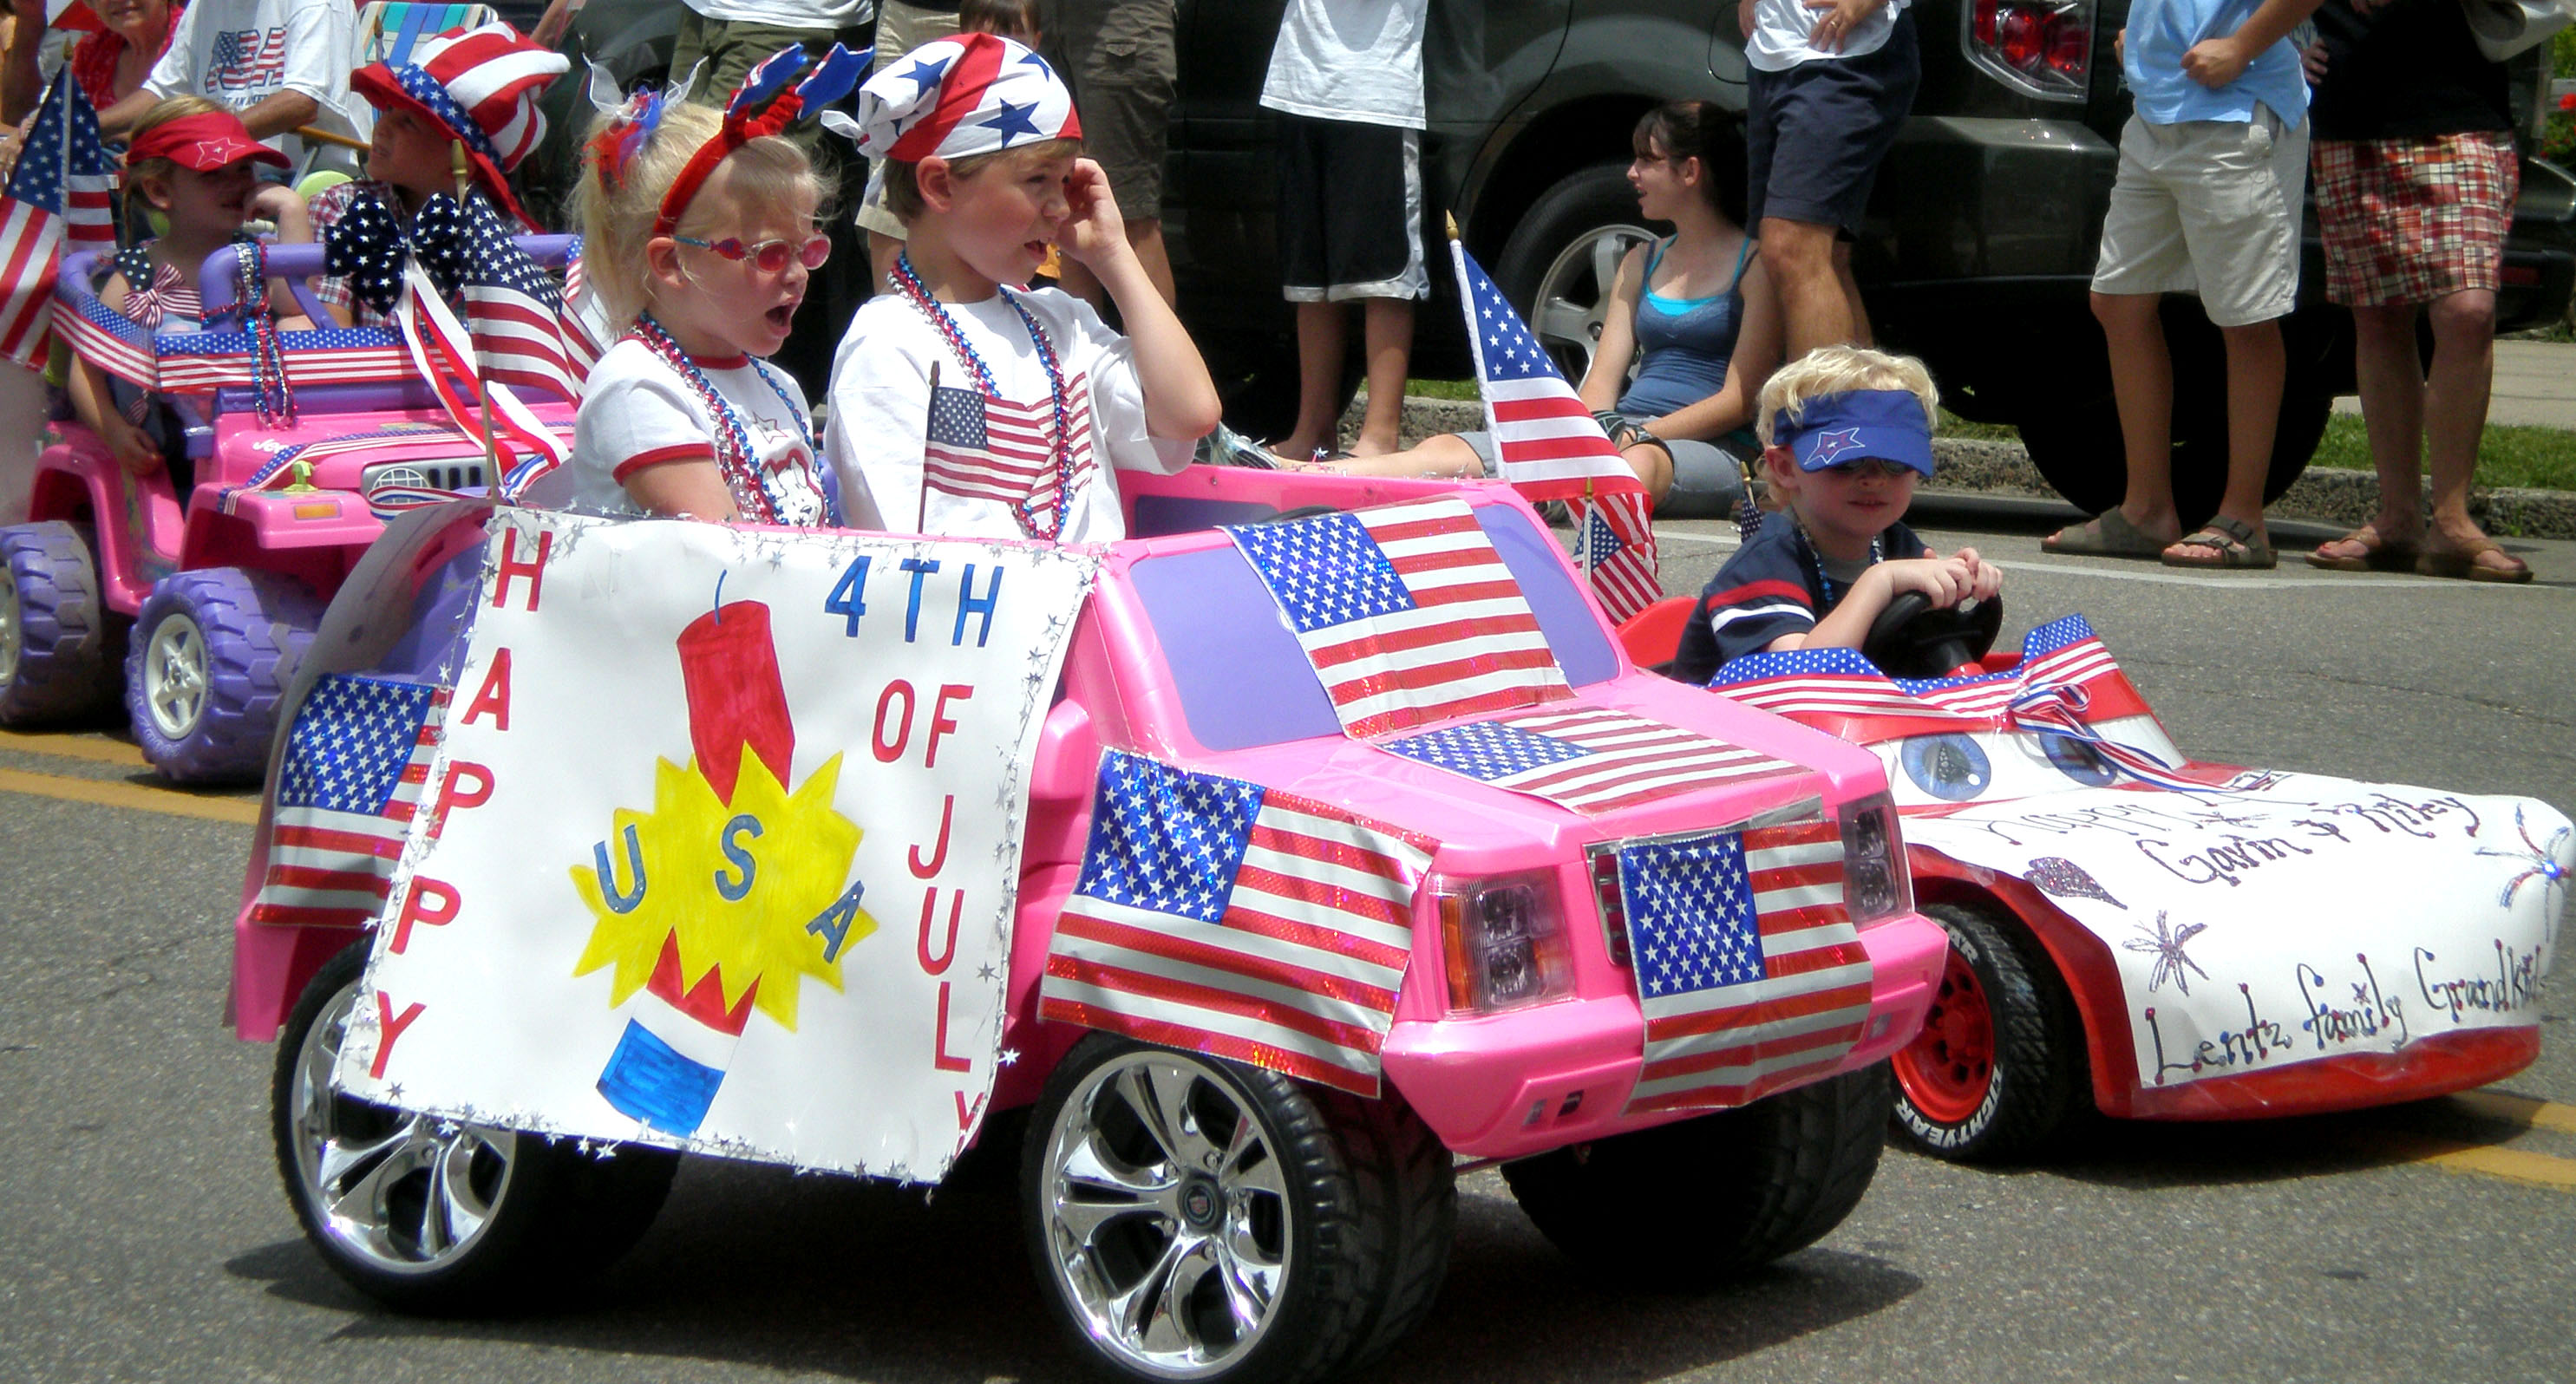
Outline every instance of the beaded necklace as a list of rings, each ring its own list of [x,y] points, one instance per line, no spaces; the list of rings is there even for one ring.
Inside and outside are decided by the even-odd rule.
[[[238,296],[245,322],[252,340],[251,360],[256,412],[264,428],[292,427],[296,420],[294,400],[276,316],[269,301],[266,284],[266,245],[256,239],[245,242],[244,252],[235,256],[239,271]]]
[[[1802,523],[1796,523],[1796,531],[1801,544],[1806,550],[1812,567],[1816,574],[1824,600],[1823,606],[1816,612],[1819,622],[1838,602],[1833,583],[1822,561],[1820,552]],[[1882,535],[1872,535],[1867,566],[1877,565],[1883,558]],[[1850,588],[1847,584],[1843,594],[1847,596]]]
[[[639,315],[627,337],[641,342],[685,383],[718,424],[712,445],[719,472],[736,501],[755,522],[779,523],[785,509],[780,492],[751,446],[748,430],[736,409],[704,374],[695,361],[649,313]],[[804,414],[763,364],[747,357],[753,370],[781,401],[789,415],[796,418],[809,457],[819,457],[819,450]],[[827,497],[825,521],[837,527],[839,520]]]
[[[1047,487],[1034,484],[1027,498],[1011,502],[1009,508],[1026,536],[1056,540],[1065,526],[1074,492],[1074,462],[1068,417],[1067,390],[1056,352],[1033,316],[1011,291],[996,284],[996,290],[1019,317],[1034,346],[1048,379],[1053,427],[1049,449],[1054,498],[1042,511],[1037,499]],[[899,255],[894,277],[899,291],[938,333],[988,401],[1001,401],[1001,393],[988,367],[964,335],[958,323],[930,293],[915,272],[907,252]]]

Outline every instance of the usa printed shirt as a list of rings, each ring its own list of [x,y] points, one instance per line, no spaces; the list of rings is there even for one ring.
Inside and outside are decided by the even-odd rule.
[[[354,49],[355,15],[351,0],[194,0],[179,16],[167,46],[145,80],[144,87],[158,97],[201,94],[240,113],[285,90],[309,95],[320,107],[312,124],[334,133],[363,138],[372,126],[371,109],[351,96],[348,84],[349,55]],[[301,155],[301,140],[280,134],[264,141],[295,159]]]
[[[1014,294],[1043,330],[1062,370],[1073,463],[1070,491],[1059,498],[1048,451],[1054,432],[1048,375],[1019,317],[999,295],[981,302],[943,305],[991,373],[999,398],[984,398],[970,370],[915,307],[893,292],[872,299],[855,314],[834,361],[825,452],[838,480],[851,527],[958,537],[1013,539],[1025,536],[1008,498],[1039,497],[1066,506],[1059,542],[1100,543],[1126,536],[1114,471],[1176,472],[1188,464],[1196,441],[1151,438],[1131,344],[1082,301],[1055,289]],[[929,381],[934,365],[938,371],[936,400]]]
[[[1848,589],[1838,581],[1831,600],[1820,585],[1820,574],[1796,526],[1786,515],[1768,516],[1755,534],[1722,566],[1704,590],[1681,637],[1672,676],[1695,685],[1705,685],[1728,660],[1766,648],[1774,639],[1812,629]],[[1922,558],[1929,548],[1905,525],[1897,522],[1882,534],[1883,559]]]

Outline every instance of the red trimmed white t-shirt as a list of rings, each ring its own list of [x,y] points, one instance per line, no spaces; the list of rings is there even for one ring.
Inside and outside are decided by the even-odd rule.
[[[626,339],[616,343],[592,366],[578,414],[570,463],[576,508],[623,515],[642,512],[624,489],[624,482],[647,466],[684,459],[712,457],[719,423],[689,384],[640,340]],[[807,444],[811,418],[798,385],[786,371],[741,356],[696,359],[699,370],[733,410],[768,477],[785,525],[811,527],[826,524],[828,512],[819,461]]]

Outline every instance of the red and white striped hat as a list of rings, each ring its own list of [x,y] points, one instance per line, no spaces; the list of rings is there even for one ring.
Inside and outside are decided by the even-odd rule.
[[[547,124],[536,102],[547,85],[569,69],[569,59],[524,37],[506,23],[496,21],[476,28],[450,30],[417,40],[408,63],[374,63],[351,74],[350,87],[380,110],[405,109],[434,121],[463,144],[488,195],[523,222],[528,219],[508,187],[507,174],[542,142]]]

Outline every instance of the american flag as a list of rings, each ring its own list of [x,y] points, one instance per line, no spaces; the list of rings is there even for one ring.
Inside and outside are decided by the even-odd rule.
[[[115,168],[102,146],[94,109],[67,69],[55,78],[26,136],[16,164],[0,194],[0,353],[30,369],[41,369],[50,350],[49,325],[62,248],[113,248]]]
[[[615,335],[605,308],[586,273],[583,240],[576,235],[568,251],[561,295],[564,306],[564,342],[577,375],[586,380],[587,374]]]
[[[486,200],[477,195],[467,201],[461,281],[465,320],[486,377],[496,382],[540,390],[577,403],[586,367],[576,366],[568,337],[566,305],[552,277],[515,243],[508,228]]]
[[[1469,722],[1382,744],[1387,751],[1473,779],[1537,797],[1588,815],[1610,812],[1722,782],[1806,772],[1801,767],[1628,712],[1597,708],[1577,708]]]
[[[1635,1112],[1739,1105],[1837,1065],[1855,1047],[1869,1015],[1873,968],[1844,908],[1840,834],[1830,822],[1626,843],[1616,850],[1618,885],[1645,1020],[1644,1063],[1627,1108]]]
[[[254,922],[279,925],[360,926],[374,919],[382,907],[440,740],[449,691],[432,685],[333,673],[319,679],[296,715],[278,781],[266,869],[250,912]]]
[[[385,328],[334,328],[279,333],[289,383],[293,386],[350,383],[389,383],[418,377],[397,333]],[[249,333],[235,331],[176,334],[158,340],[160,351],[159,380],[161,389],[183,393],[210,393],[221,388],[249,388],[256,384],[252,367],[255,343]]]
[[[1040,1016],[1240,1061],[1372,1097],[1378,1093],[1381,1048],[1411,951],[1413,894],[1431,855],[1426,843],[1321,803],[1112,750],[1102,756],[1090,836],[1077,885],[1057,922],[1041,989]]]
[[[481,437],[488,426],[504,470],[496,493],[513,500],[528,484],[566,462],[569,446],[533,412],[508,383],[485,378],[472,331],[455,316],[417,256],[408,258],[403,269],[404,286],[394,316],[419,377],[428,381],[447,415],[466,434]]]
[[[1606,609],[1620,621],[1661,597],[1656,546],[1650,525],[1651,503],[1637,477],[1506,298],[1457,240],[1450,246],[1489,428],[1496,448],[1500,477],[1531,500],[1619,500],[1619,504],[1584,505],[1603,519],[1608,545],[1591,535],[1588,521],[1578,550]]]
[[[1225,529],[1265,584],[1295,632],[1348,734],[1363,737],[1404,730],[1441,719],[1505,710],[1568,697],[1572,693],[1522,592],[1465,502],[1442,498],[1281,523]]]
[[[2083,616],[2070,614],[2027,633],[2020,662],[2005,671],[1978,676],[1921,680],[1893,679],[1850,649],[1803,649],[1750,654],[1726,663],[1710,685],[1729,697],[1863,744],[1920,733],[1998,727],[2009,705],[2035,688],[2057,686],[2079,689],[2086,702],[2083,720],[2106,721],[2151,713]]]
[[[1069,498],[1060,494],[1050,442],[1056,432],[1051,400],[1026,404],[986,397],[978,390],[941,386],[934,390],[929,414],[924,460],[926,484],[949,495],[1014,504],[1027,501],[1039,512],[1063,506]],[[1067,380],[1067,441],[1071,451],[1071,477],[1077,490],[1094,466],[1091,439],[1091,405],[1087,374],[1078,373]]]
[[[73,351],[107,372],[150,390],[158,387],[158,364],[152,332],[118,311],[109,308],[82,285],[58,284],[54,322]]]

